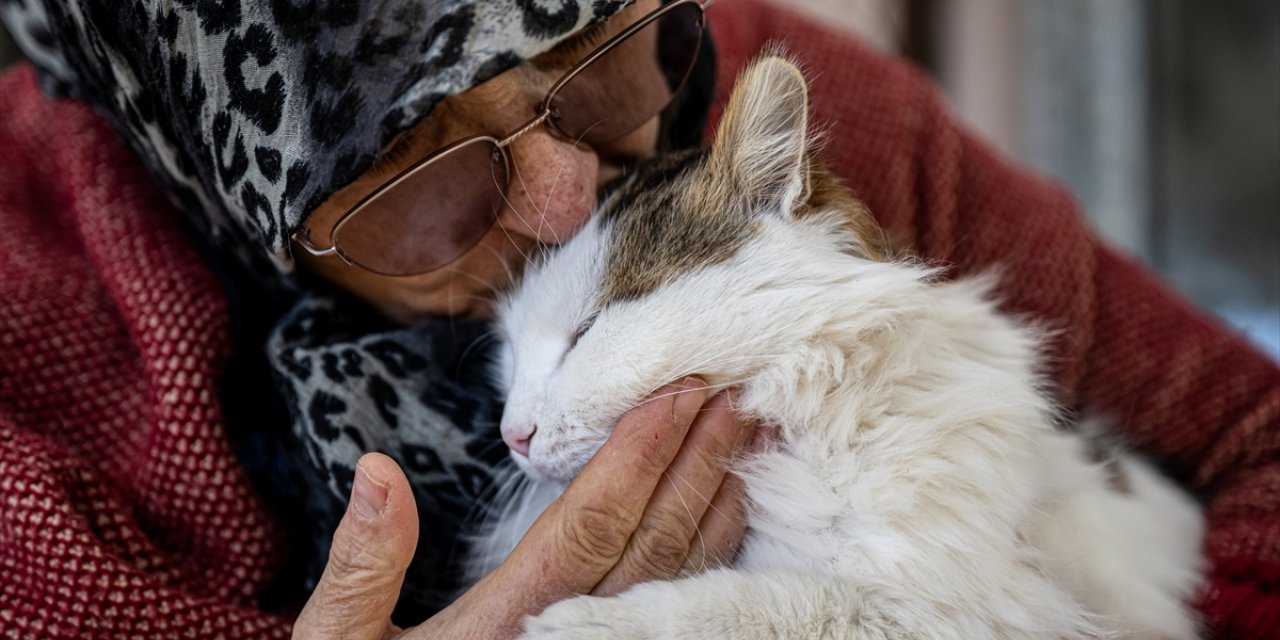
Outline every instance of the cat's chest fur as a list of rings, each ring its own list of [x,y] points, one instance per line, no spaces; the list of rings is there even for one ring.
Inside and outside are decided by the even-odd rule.
[[[748,567],[807,559],[817,567],[850,567],[864,562],[885,565],[907,561],[916,551],[902,536],[936,537],[941,530],[954,537],[987,537],[997,524],[1009,537],[988,543],[1012,550],[1019,544],[1016,534],[1045,503],[1059,498],[1054,479],[1065,472],[1054,459],[1075,457],[1071,450],[1055,451],[1051,403],[1036,390],[1036,339],[1033,332],[1004,318],[986,298],[986,281],[931,284],[917,282],[913,296],[901,290],[892,329],[860,325],[856,314],[832,316],[822,340],[802,345],[779,371],[765,370],[742,389],[742,409],[780,427],[783,436],[773,449],[741,464],[751,497],[753,530],[740,561]],[[826,306],[856,308],[856,303],[839,301],[839,288],[833,289]]]

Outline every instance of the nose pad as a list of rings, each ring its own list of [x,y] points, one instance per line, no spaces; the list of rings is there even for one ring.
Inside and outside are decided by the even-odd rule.
[[[509,429],[504,426],[502,430],[502,438],[509,448],[523,456],[528,457],[532,438],[537,430],[536,425],[521,425],[517,427]]]

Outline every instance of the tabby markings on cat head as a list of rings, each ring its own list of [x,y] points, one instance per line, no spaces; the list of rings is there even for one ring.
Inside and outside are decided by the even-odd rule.
[[[784,58],[765,56],[744,71],[723,116],[712,149],[666,155],[641,166],[607,200],[600,214],[601,231],[612,238],[599,293],[598,307],[641,297],[683,274],[728,261],[762,230],[761,216],[776,215],[800,217],[835,210],[845,214],[854,252],[867,259],[885,260],[889,253],[880,230],[866,208],[821,163],[808,138],[808,90],[799,69]]]
[[[611,252],[603,276],[598,304],[602,307],[614,302],[640,298],[679,275],[726,261],[738,252],[753,233],[752,225],[722,211],[723,207],[709,204],[703,194],[707,152],[686,152],[665,157],[643,168],[612,200],[613,206],[601,212],[602,231],[612,236]]]

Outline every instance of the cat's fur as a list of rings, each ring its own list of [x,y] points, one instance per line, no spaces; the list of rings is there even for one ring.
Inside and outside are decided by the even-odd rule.
[[[612,598],[578,597],[554,605],[527,623],[530,638],[854,638],[858,639],[1195,638],[1196,621],[1185,603],[1199,583],[1202,524],[1199,508],[1146,465],[1118,451],[1099,453],[1092,440],[1054,427],[1060,416],[1042,386],[1037,367],[1042,338],[1036,330],[999,312],[990,295],[991,278],[941,282],[925,265],[887,259],[879,233],[865,211],[813,161],[807,134],[807,90],[801,73],[784,58],[766,55],[742,75],[710,151],[671,157],[638,170],[579,234],[532,271],[505,305],[501,325],[508,341],[500,377],[510,390],[504,425],[537,424],[529,457],[515,456],[549,499],[583,467],[621,415],[667,381],[698,373],[714,387],[739,386],[739,410],[780,428],[780,442],[735,467],[746,480],[751,505],[750,530],[734,566],[673,581],[644,583]],[[508,549],[531,518],[501,521],[493,546]]]

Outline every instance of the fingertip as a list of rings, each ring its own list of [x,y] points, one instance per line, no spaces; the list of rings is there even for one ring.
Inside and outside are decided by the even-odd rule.
[[[698,418],[698,428],[709,429],[722,434],[717,440],[735,451],[743,447],[752,438],[752,421],[742,419],[735,411],[734,405],[736,399],[732,389],[718,393],[705,403]]]
[[[689,376],[669,386],[674,388],[674,391],[667,392],[672,395],[671,406],[671,417],[673,421],[685,425],[691,424],[706,403],[709,391],[704,380],[696,376]]]
[[[682,573],[696,573],[732,562],[738,551],[747,529],[746,514],[746,484],[738,475],[729,472],[723,480],[698,526],[700,535],[695,538]]]
[[[711,410],[732,412],[734,408],[734,403],[736,399],[735,390],[730,389],[718,392],[705,403],[704,408],[709,411]]]
[[[639,404],[622,416],[615,427],[612,439],[626,439],[637,433],[650,431],[656,427],[658,431],[668,431],[674,426],[678,430],[688,427],[708,396],[706,383],[698,376],[688,376],[678,381],[667,384],[654,391]],[[689,413],[688,420],[681,420],[679,415],[682,410]],[[691,410],[686,409],[684,404],[693,405]]]
[[[388,636],[389,621],[418,542],[418,522],[416,506],[408,480],[393,459],[381,454],[367,454],[356,461],[350,505],[333,534],[327,565],[316,587],[295,624],[295,637],[350,638],[382,639]]]
[[[373,480],[383,486],[388,486],[392,483],[402,479],[407,486],[407,480],[397,463],[391,457],[379,452],[370,452],[361,456],[357,462],[357,468],[364,469]]]
[[[357,465],[354,475],[350,501],[352,509],[358,516],[371,521],[381,518],[388,501],[388,487],[374,478],[362,466]]]
[[[368,480],[385,492],[385,499],[380,511],[380,517],[393,531],[402,532],[403,537],[416,539],[418,528],[417,511],[412,489],[406,476],[397,462],[383,453],[373,452],[362,455],[356,464],[357,483],[361,482],[358,476],[362,474],[366,475]],[[355,504],[357,487],[353,487],[353,508]]]
[[[705,389],[707,385],[705,381],[702,377],[695,375],[688,375],[673,384],[680,390],[686,390]]]

